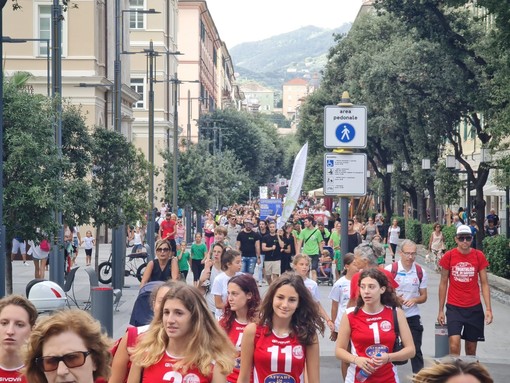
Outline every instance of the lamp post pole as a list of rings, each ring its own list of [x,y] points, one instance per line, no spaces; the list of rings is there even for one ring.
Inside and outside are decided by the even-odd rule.
[[[178,200],[177,196],[178,190],[178,162],[179,158],[178,147],[178,107],[177,103],[179,81],[176,72],[174,75],[174,100],[173,137],[173,183],[172,208],[174,213],[177,213],[177,208]]]
[[[150,42],[150,47],[147,53],[149,61],[149,90],[148,94],[149,106],[149,137],[148,144],[149,168],[149,202],[147,243],[148,243],[152,250],[154,249],[155,237],[154,224],[155,226],[154,203],[154,84],[155,80],[154,69],[154,62],[157,54],[154,50],[152,39]],[[152,255],[154,255],[154,251],[150,251]]]
[[[3,70],[0,70],[0,298],[5,296],[6,266],[6,250],[5,241],[6,237],[3,212],[3,135]],[[3,57],[3,42],[1,37],[3,37],[3,8],[5,5],[7,0],[0,0],[0,57]]]
[[[121,75],[120,44],[121,22],[121,0],[115,0],[115,6],[114,10],[115,16],[115,47],[114,70],[114,85],[113,89],[114,99],[113,105],[114,119],[114,131],[120,134],[121,132],[121,92],[122,82]],[[124,233],[124,225],[120,224],[112,229],[112,288],[122,290],[124,284],[125,241],[123,241]],[[118,216],[122,215],[121,207],[118,207]]]
[[[62,25],[62,8],[58,0],[54,0],[51,8],[52,12],[52,53],[51,57],[52,61],[52,96],[54,99],[59,98],[56,103],[55,142],[59,158],[62,158],[62,107],[61,100],[62,88],[61,65],[62,61],[61,57]],[[62,245],[64,240],[63,215],[61,209],[55,213],[58,231],[52,256],[55,261],[50,268],[50,280],[59,284],[62,288],[64,284],[65,264],[65,259]],[[58,190],[59,198],[62,194],[62,190]],[[61,172],[58,177],[61,178]]]

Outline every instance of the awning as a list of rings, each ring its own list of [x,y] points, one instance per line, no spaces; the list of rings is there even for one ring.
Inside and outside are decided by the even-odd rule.
[[[496,185],[484,185],[483,190],[484,196],[505,196],[506,194],[505,190],[503,190],[499,189]],[[470,193],[471,196],[476,196],[476,190],[471,190]]]
[[[319,189],[312,190],[308,192],[308,196],[311,197],[324,197],[323,188],[317,188]]]

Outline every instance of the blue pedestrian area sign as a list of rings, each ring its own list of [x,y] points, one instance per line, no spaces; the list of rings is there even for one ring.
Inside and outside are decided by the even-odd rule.
[[[324,109],[324,148],[366,148],[367,144],[367,110],[365,106],[326,106]]]

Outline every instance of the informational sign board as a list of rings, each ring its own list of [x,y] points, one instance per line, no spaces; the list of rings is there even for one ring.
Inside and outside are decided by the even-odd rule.
[[[276,218],[276,216],[280,216],[282,213],[282,200],[280,199],[261,199],[260,202],[260,219],[265,220],[267,217],[271,217]]]
[[[324,195],[329,196],[362,196],[366,195],[367,187],[367,155],[363,153],[344,154],[326,153],[324,156],[324,180],[323,187]]]
[[[365,106],[350,106],[346,107],[336,106],[324,106],[324,148],[366,148],[367,144],[367,110]]]
[[[268,187],[266,186],[259,186],[259,198],[262,199],[267,199],[268,197]]]

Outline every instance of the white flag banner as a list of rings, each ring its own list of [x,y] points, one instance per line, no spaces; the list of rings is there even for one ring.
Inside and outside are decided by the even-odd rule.
[[[300,150],[297,155],[294,162],[291,178],[289,183],[288,190],[283,207],[282,214],[277,221],[277,227],[281,229],[290,217],[296,205],[299,198],[303,182],[305,172],[307,157],[308,145],[307,141]]]

